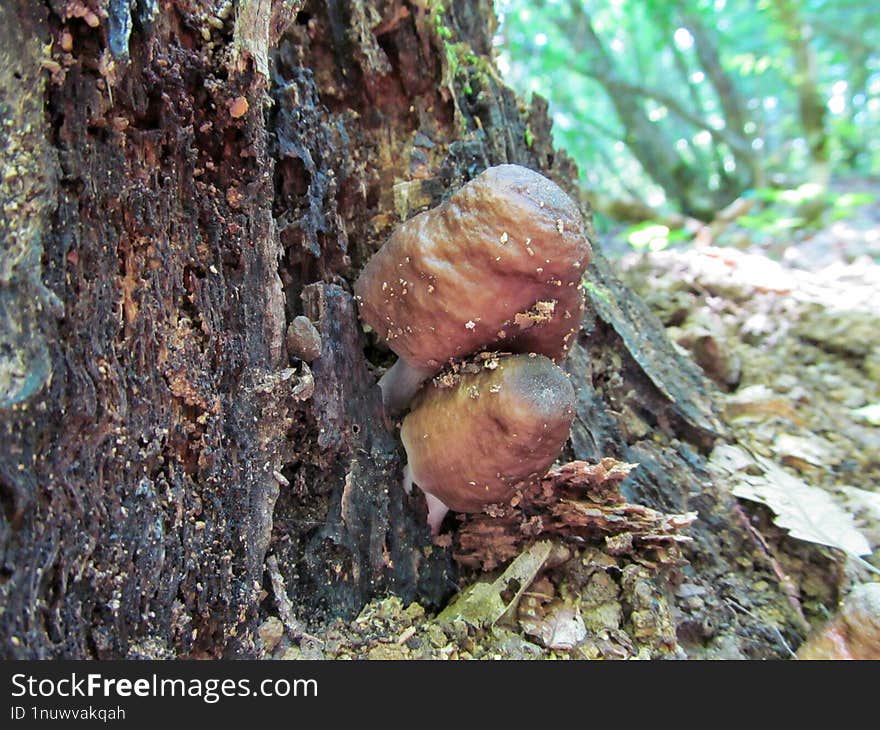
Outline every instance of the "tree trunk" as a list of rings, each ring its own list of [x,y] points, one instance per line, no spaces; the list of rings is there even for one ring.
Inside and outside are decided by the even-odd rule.
[[[268,610],[273,588],[264,563],[277,566],[298,617],[315,625],[332,616],[353,616],[369,598],[388,592],[438,608],[450,597],[457,575],[449,553],[430,544],[422,501],[399,488],[403,459],[399,441],[383,422],[374,366],[390,364],[389,352],[361,331],[349,284],[399,220],[427,207],[489,165],[513,161],[546,173],[572,192],[576,171],[566,156],[552,150],[546,105],[539,99],[527,110],[498,79],[491,61],[493,19],[490,0],[461,0],[448,7],[402,0],[266,0],[166,2],[148,0],[23,1],[0,6],[0,101],[4,114],[0,222],[4,242],[0,262],[0,409],[4,430],[0,461],[0,633],[5,657],[208,657],[253,655],[255,625]],[[578,411],[567,456],[592,460],[611,455],[642,464],[625,484],[627,498],[667,511],[699,510],[689,572],[710,591],[696,645],[722,635],[749,656],[774,656],[783,651],[755,614],[731,612],[728,599],[747,605],[751,582],[770,568],[749,558],[756,546],[735,516],[732,498],[708,478],[704,453],[723,432],[704,379],[668,342],[658,322],[597,254],[587,284],[590,306],[567,366],[578,389]],[[300,314],[315,322],[322,344],[317,358],[286,325]],[[796,625],[781,590],[772,582],[764,597],[788,635]]]
[[[725,72],[714,40],[698,14],[682,9],[681,13],[687,28],[693,36],[697,57],[716,94],[724,113],[725,127],[744,143],[737,145],[731,145],[731,151],[745,175],[738,185],[737,194],[750,187],[763,187],[765,175],[760,159],[751,146],[753,136],[747,132],[749,117],[746,105],[729,75]]]
[[[811,165],[811,182],[827,187],[830,176],[828,140],[825,125],[827,112],[826,101],[820,90],[816,65],[815,52],[811,43],[813,32],[812,27],[802,19],[799,5],[789,0],[774,0],[773,9],[782,27],[792,55],[792,83],[797,94],[799,118],[809,151],[809,157]]]
[[[709,215],[710,203],[706,194],[701,201],[697,174],[681,159],[672,142],[659,126],[651,122],[643,108],[640,96],[645,89],[641,87],[635,88],[619,75],[611,57],[593,28],[591,17],[580,3],[572,3],[572,10],[574,30],[572,48],[583,56],[579,67],[575,58],[575,67],[596,78],[606,90],[621,123],[626,131],[624,141],[650,178],[662,188],[670,199],[678,202],[686,215]],[[674,100],[665,97],[662,103],[675,104]]]

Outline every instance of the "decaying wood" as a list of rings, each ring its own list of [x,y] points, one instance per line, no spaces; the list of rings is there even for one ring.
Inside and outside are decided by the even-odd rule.
[[[279,0],[275,2],[60,0],[0,6],[0,101],[7,119],[3,168],[20,170],[20,183],[1,182],[0,337],[0,495],[0,646],[5,657],[137,657],[250,656],[262,602],[283,579],[291,616],[314,626],[329,616],[355,614],[370,597],[390,592],[438,609],[454,590],[455,568],[449,552],[429,543],[422,500],[399,489],[403,455],[397,438],[381,417],[377,375],[393,358],[358,322],[350,282],[398,221],[432,205],[487,166],[511,161],[541,171],[574,194],[575,166],[551,146],[546,104],[538,97],[528,108],[501,84],[493,68],[490,0],[458,0],[442,12],[423,0]],[[753,570],[737,558],[752,551],[749,537],[730,515],[731,498],[711,484],[703,456],[723,431],[704,380],[666,339],[659,324],[598,255],[587,276],[590,307],[566,367],[579,393],[568,457],[596,463],[606,456],[641,465],[620,487],[627,501],[670,513],[698,512],[688,553],[692,578],[711,592],[700,627],[687,629],[696,647],[721,633],[748,655],[774,655],[772,642],[755,647],[748,635],[763,630],[754,615],[733,614],[726,599],[744,602]],[[321,354],[307,365],[287,349],[286,327],[296,316],[308,316],[320,334]],[[785,599],[771,589],[764,598],[786,616]]]
[[[639,505],[627,503],[619,494],[619,486],[638,465],[622,463],[610,458],[604,458],[596,464],[571,462],[550,470],[539,483],[522,486],[508,503],[495,505],[481,513],[464,517],[456,536],[455,558],[462,564],[491,570],[516,556],[523,548],[541,539],[554,538],[576,547],[591,544],[603,544],[610,555],[631,554],[655,568],[670,568],[685,563],[681,547],[692,539],[682,532],[696,520],[696,513],[667,514]]]

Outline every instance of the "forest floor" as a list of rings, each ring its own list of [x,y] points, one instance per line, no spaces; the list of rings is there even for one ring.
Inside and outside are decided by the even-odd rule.
[[[880,190],[872,203],[860,206],[848,217],[809,231],[760,236],[733,223],[711,245],[678,247],[647,254],[624,253],[615,263],[625,281],[643,297],[667,329],[668,336],[693,357],[718,387],[721,408],[736,443],[718,444],[709,461],[717,474],[735,483],[734,493],[768,540],[777,545],[786,532],[807,543],[840,548],[826,553],[842,565],[838,585],[815,585],[800,575],[796,594],[812,624],[821,623],[822,610],[850,584],[878,579],[845,555],[860,555],[877,566],[880,541],[880,209]],[[405,605],[396,597],[374,601],[353,621],[339,621],[315,635],[294,635],[278,617],[269,617],[259,629],[265,658],[439,659],[444,658],[689,658],[693,655],[677,642],[674,616],[682,604],[700,606],[702,589],[687,583],[676,586],[674,600],[641,566],[629,564],[596,547],[581,550],[550,578],[540,573],[542,560],[526,552],[518,567],[538,580],[514,597],[483,583],[484,591],[462,593],[461,608],[435,617],[418,604]],[[707,656],[742,658],[738,648],[720,646]],[[602,250],[624,252],[619,241],[609,240]],[[489,618],[481,628],[473,612],[486,611]]]

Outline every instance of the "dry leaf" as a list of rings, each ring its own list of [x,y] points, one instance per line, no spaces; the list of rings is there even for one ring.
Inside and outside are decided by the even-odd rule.
[[[787,465],[801,471],[806,471],[810,466],[823,467],[840,463],[840,457],[836,455],[832,446],[823,438],[813,435],[808,438],[785,433],[779,433],[772,446],[773,452]]]
[[[774,523],[787,530],[792,537],[842,550],[850,555],[859,556],[870,554],[871,549],[867,539],[856,527],[852,516],[842,509],[825,490],[809,485],[766,458],[750,454],[740,447],[729,445],[720,445],[714,449],[710,458],[710,467],[732,478],[732,492],[735,496],[766,505],[775,513]],[[758,475],[746,473],[743,464],[754,464],[763,473]]]
[[[588,633],[582,617],[576,607],[561,600],[555,600],[545,610],[542,616],[536,616],[520,618],[520,625],[525,633],[537,639],[545,648],[552,649],[569,650],[582,641]]]
[[[725,413],[729,419],[756,420],[760,421],[775,417],[783,418],[796,425],[803,425],[803,421],[797,414],[794,407],[788,398],[781,397],[764,384],[756,384],[743,388],[726,398],[725,407]]]

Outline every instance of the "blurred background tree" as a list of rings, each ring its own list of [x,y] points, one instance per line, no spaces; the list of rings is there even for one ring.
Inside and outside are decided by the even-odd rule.
[[[867,0],[495,0],[500,22],[498,35],[499,65],[509,82],[522,94],[537,93],[548,99],[555,122],[556,142],[575,158],[595,209],[609,218],[642,222],[674,213],[705,221],[740,199],[777,200],[780,196],[799,204],[797,222],[809,221],[828,203],[827,186],[833,178],[875,175],[880,157],[880,4]]]

